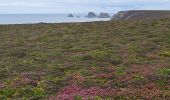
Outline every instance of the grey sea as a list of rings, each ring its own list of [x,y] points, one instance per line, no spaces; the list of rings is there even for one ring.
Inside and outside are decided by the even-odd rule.
[[[111,19],[109,18],[87,18],[85,14],[75,14],[74,17],[67,17],[67,14],[0,14],[0,24],[26,24],[41,23],[66,23],[81,22],[86,22],[101,21],[107,21]]]

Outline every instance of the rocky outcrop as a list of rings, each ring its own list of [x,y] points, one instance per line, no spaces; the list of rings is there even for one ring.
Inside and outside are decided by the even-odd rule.
[[[125,16],[127,12],[125,11],[122,11],[118,12],[118,13],[114,15],[112,19],[115,20],[120,20],[124,18],[125,18]]]
[[[111,18],[111,16],[107,13],[100,13],[99,18]]]
[[[74,17],[74,15],[72,14],[70,14],[66,17]]]
[[[98,16],[93,12],[89,12],[87,16],[89,18],[96,18]]]
[[[115,20],[141,20],[154,19],[158,19],[165,18],[169,17],[170,19],[170,10],[133,10],[129,11],[121,11],[114,15],[112,19]]]

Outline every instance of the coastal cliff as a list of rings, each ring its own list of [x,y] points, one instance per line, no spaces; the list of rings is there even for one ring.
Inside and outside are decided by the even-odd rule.
[[[144,19],[145,20],[150,19],[154,19],[169,18],[170,16],[170,10],[131,10],[129,11],[121,11],[114,15],[112,19],[115,20],[140,20]]]

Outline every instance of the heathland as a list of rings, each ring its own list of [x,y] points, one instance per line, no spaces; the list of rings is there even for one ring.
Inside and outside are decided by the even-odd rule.
[[[102,22],[80,23],[54,24],[45,24],[13,25],[0,25],[0,100],[13,99],[26,99],[37,100],[41,99],[62,100],[79,100],[83,99],[100,100],[104,99],[107,100],[134,100],[138,99],[151,100],[165,100],[170,98],[170,30],[170,19],[159,19],[155,20],[117,21]]]

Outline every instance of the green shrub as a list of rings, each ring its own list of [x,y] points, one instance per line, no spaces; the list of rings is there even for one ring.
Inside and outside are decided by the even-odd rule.
[[[79,73],[84,76],[89,76],[93,75],[90,71],[82,69],[83,70],[79,70]]]
[[[29,56],[35,61],[40,63],[44,63],[47,62],[47,59],[49,55],[49,53],[40,51],[34,51],[32,52],[31,52]]]
[[[161,68],[159,71],[160,74],[163,75],[170,75],[170,68]]]
[[[143,80],[144,77],[139,74],[136,74],[134,77],[134,78],[136,81],[140,81]]]
[[[2,79],[6,77],[12,73],[7,69],[0,69],[0,79]]]
[[[8,98],[12,98],[12,97],[15,93],[15,89],[9,88],[5,88],[1,90],[0,91],[0,96],[3,97]]]
[[[157,84],[161,86],[168,84],[167,83],[167,82],[163,80],[160,80],[156,81]]]
[[[28,88],[24,88],[26,89],[23,89],[21,95],[26,98],[31,98],[29,97],[33,96],[34,92],[33,93],[32,89]]]
[[[92,56],[88,55],[84,55],[82,58],[82,60],[92,60],[94,58]]]
[[[164,51],[164,52],[160,54],[160,56],[169,57],[170,57],[170,51]]]
[[[95,100],[104,100],[99,96],[95,96],[94,99]]]
[[[82,100],[84,99],[80,96],[76,96],[75,95],[74,100]]]
[[[99,59],[104,59],[110,56],[110,52],[101,50],[97,50],[92,52],[91,53],[91,54],[94,58]]]
[[[122,58],[117,56],[113,56],[110,60],[109,62],[114,65],[117,65],[123,63],[123,62]]]
[[[32,90],[34,94],[33,95],[34,98],[41,98],[45,96],[46,96],[45,90],[42,88],[37,88],[39,87],[35,88]]]
[[[121,64],[123,62],[121,57],[116,54],[115,53],[114,51],[110,50],[97,50],[92,52],[91,53],[92,57],[98,60],[98,61],[107,62],[108,62],[114,65]]]
[[[51,50],[49,53],[50,56],[58,56],[59,57],[63,55],[63,53],[61,51],[57,50]]]
[[[116,70],[115,74],[118,76],[121,76],[126,74],[125,69],[127,68],[125,67],[118,67]]]
[[[26,49],[18,48],[14,48],[13,50],[9,50],[8,53],[9,56],[17,57],[18,58],[22,58],[26,56],[27,54],[26,50],[27,51]]]

